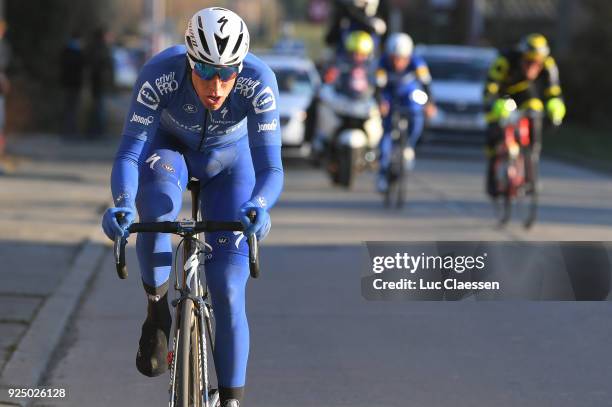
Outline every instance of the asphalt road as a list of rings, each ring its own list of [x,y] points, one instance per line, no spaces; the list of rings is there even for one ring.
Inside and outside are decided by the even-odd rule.
[[[528,234],[515,224],[504,230],[495,229],[492,211],[482,192],[484,163],[470,155],[457,159],[421,158],[409,186],[410,204],[400,212],[383,210],[380,197],[373,192],[373,178],[366,173],[352,193],[331,189],[323,174],[305,167],[288,169],[284,197],[273,213],[274,230],[262,249],[262,278],[249,282],[248,307],[252,343],[245,406],[277,407],[444,406],[600,407],[612,404],[611,303],[539,302],[368,302],[361,297],[360,282],[364,240],[609,240],[612,229],[612,178],[550,161],[543,162],[542,216],[538,225]],[[117,279],[109,252],[65,338],[46,380],[47,384],[68,387],[69,399],[41,405],[100,406],[141,406],[166,405],[168,376],[152,379],[140,376],[133,365],[140,327],[146,311],[133,248],[130,254],[131,276],[126,282]]]

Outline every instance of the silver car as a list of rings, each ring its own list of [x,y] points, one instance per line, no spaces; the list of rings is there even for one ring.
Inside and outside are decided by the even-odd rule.
[[[279,88],[279,101],[278,105],[281,124],[283,151],[284,156],[289,156],[305,158],[309,157],[311,149],[310,142],[305,139],[305,123],[307,115],[307,111],[320,84],[320,78],[313,62],[309,58],[286,55],[268,54],[260,57],[275,73]]]
[[[441,45],[418,45],[415,52],[422,56],[428,64],[432,77],[431,93],[438,109],[437,114],[427,122],[424,140],[465,141],[482,142],[487,125],[485,119],[483,93],[485,82],[489,67],[497,55],[497,51],[493,48]]]

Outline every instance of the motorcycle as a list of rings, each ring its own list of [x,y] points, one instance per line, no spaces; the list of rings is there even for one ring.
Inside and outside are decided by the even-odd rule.
[[[343,81],[339,84],[327,85],[322,86],[319,96],[318,121],[318,127],[313,147],[315,153],[325,162],[329,176],[334,184],[350,188],[353,184],[358,174],[364,170],[373,168],[376,160],[376,149],[383,133],[382,120],[375,97],[366,93],[364,89],[370,86],[365,69],[360,67],[353,67],[348,74],[348,80]]]

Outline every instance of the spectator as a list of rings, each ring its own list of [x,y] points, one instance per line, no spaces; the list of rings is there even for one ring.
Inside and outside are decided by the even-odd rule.
[[[113,72],[113,62],[111,50],[109,43],[109,33],[102,27],[95,30],[92,36],[87,55],[90,68],[91,93],[93,102],[89,130],[90,134],[95,137],[100,137],[105,133],[107,121],[106,104],[106,98],[114,83]]]
[[[60,83],[63,89],[64,97],[63,126],[63,132],[66,137],[76,137],[78,133],[77,125],[78,115],[81,103],[81,93],[83,82],[83,73],[85,65],[85,59],[82,47],[80,33],[75,31],[62,51],[60,58]]]

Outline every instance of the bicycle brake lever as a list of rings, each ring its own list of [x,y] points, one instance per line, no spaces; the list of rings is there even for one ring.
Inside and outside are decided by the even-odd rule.
[[[114,245],[114,250],[116,269],[118,275],[120,279],[126,279],[128,275],[127,266],[125,260],[125,247],[127,243],[127,240],[121,236],[116,237]]]
[[[259,265],[258,246],[258,241],[256,235],[252,234],[253,235],[248,236],[249,258],[249,264],[250,274],[252,278],[258,278],[260,273]],[[250,210],[247,215],[251,222],[255,222],[256,214],[255,210]]]

